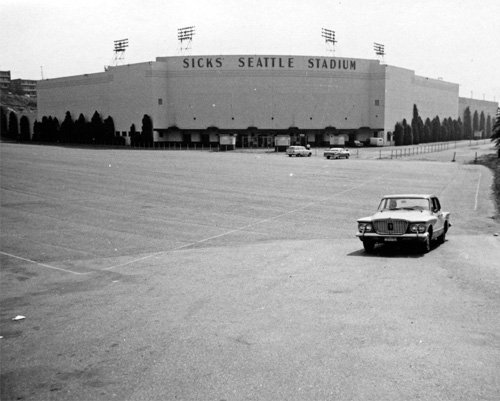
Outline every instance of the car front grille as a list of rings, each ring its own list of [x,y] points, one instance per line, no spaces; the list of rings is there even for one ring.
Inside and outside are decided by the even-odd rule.
[[[374,221],[374,225],[375,231],[379,234],[390,234],[399,235],[403,234],[407,231],[408,225],[408,221],[404,220],[385,219],[383,220],[378,220]]]

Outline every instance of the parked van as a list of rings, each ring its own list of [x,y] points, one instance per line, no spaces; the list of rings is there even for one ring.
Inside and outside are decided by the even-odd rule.
[[[384,146],[384,140],[383,138],[373,137],[371,138],[370,139],[370,146]]]

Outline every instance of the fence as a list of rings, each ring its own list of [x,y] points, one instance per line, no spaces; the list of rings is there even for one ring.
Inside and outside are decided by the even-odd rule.
[[[379,159],[386,158],[394,159],[413,156],[423,154],[443,151],[451,149],[455,149],[459,146],[470,146],[482,144],[485,144],[490,140],[486,139],[480,140],[467,140],[456,142],[445,142],[429,144],[417,145],[406,147],[394,147],[379,150]]]

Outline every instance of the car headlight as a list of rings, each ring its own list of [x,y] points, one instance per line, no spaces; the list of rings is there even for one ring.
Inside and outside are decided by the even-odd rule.
[[[415,223],[410,225],[410,232],[415,233],[425,233],[426,229],[426,225],[422,223]]]
[[[358,223],[358,228],[359,232],[371,232],[373,231],[373,227],[371,223]]]

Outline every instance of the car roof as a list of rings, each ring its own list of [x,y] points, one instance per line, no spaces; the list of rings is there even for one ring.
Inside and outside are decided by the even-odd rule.
[[[385,198],[419,198],[428,199],[432,197],[436,197],[435,195],[431,194],[393,194],[389,195],[386,195],[382,197]]]

